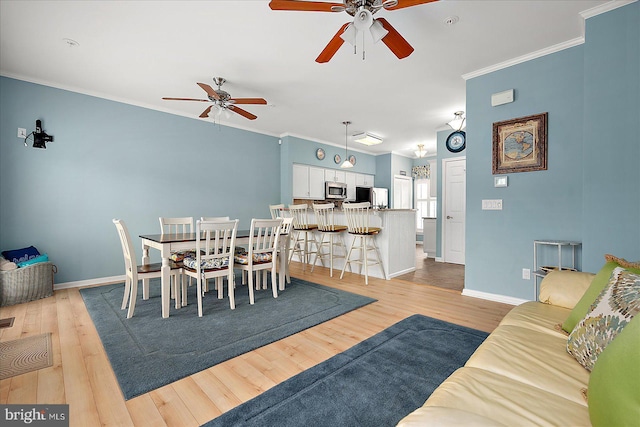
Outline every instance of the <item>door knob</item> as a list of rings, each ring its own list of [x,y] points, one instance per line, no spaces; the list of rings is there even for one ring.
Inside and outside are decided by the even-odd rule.
[[[448,215],[447,216],[446,218],[449,219],[451,219],[454,218]]]

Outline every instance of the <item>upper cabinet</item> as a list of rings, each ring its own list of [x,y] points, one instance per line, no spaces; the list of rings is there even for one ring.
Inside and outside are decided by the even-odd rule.
[[[346,181],[346,172],[344,171],[333,169],[325,169],[325,174],[324,172],[325,180],[325,181],[338,182],[345,183]]]
[[[320,200],[324,198],[325,169],[304,165],[294,164],[292,176],[293,183],[292,192],[293,198],[298,199],[311,199]]]
[[[374,177],[373,175],[361,174],[355,174],[356,176],[356,186],[364,186],[373,187],[374,185]]]

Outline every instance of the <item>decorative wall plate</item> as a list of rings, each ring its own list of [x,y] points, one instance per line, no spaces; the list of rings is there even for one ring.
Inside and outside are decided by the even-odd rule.
[[[323,160],[325,157],[325,152],[322,148],[318,148],[316,151],[316,156],[318,160]]]
[[[348,159],[351,164],[355,166],[356,162],[356,157],[354,155],[350,155]]]
[[[336,164],[340,164],[341,160],[341,156],[338,154],[337,153],[334,157],[334,161]]]

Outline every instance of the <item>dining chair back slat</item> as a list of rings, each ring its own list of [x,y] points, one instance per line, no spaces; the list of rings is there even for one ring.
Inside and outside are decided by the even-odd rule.
[[[279,217],[284,217],[283,213],[285,206],[284,204],[277,204],[273,205],[269,205],[270,214],[272,219],[275,219]]]
[[[160,226],[162,234],[181,233],[193,233],[194,221],[193,217],[159,217]]]

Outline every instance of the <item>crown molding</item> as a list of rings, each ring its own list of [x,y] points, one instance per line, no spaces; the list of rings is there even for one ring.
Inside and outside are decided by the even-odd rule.
[[[586,10],[580,13],[581,17],[585,20],[592,17],[608,12],[635,2],[638,0],[614,0],[603,4]]]

